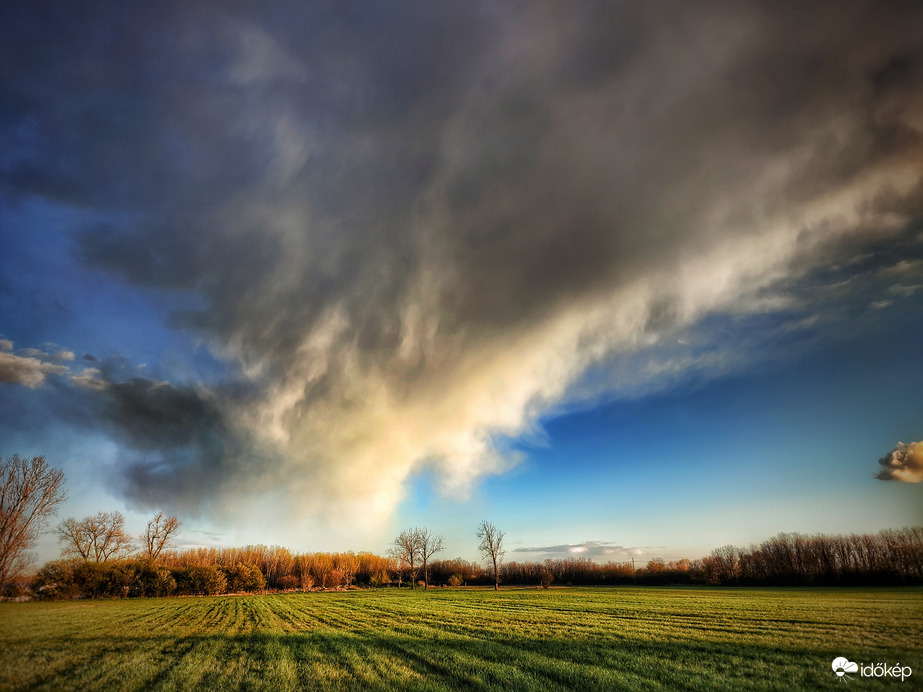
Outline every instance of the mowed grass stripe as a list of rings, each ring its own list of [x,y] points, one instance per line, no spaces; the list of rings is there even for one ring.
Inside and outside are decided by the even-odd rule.
[[[565,630],[572,636],[581,637],[595,635],[600,628],[621,629],[629,620],[632,624],[649,623],[645,626],[653,636],[674,630],[676,624],[664,619],[661,612],[649,613],[637,609],[608,612],[598,608],[592,608],[593,603],[584,603],[582,608],[569,608],[553,601],[547,604],[535,605],[534,600],[531,607],[522,603],[506,604],[494,601],[460,604],[441,613],[443,617],[438,621],[433,621],[431,612],[427,610],[401,612],[401,629],[409,630],[422,626],[465,632],[474,637],[488,636],[493,637],[510,629],[528,628],[534,631],[546,630],[550,633]],[[687,622],[685,626],[698,628],[713,633],[723,631],[735,637],[749,633],[754,629],[754,625],[728,622],[723,625],[717,623],[715,616],[680,614],[673,612],[671,616],[695,619],[695,623]],[[573,622],[575,614],[593,613],[593,623]],[[755,629],[771,630],[772,626],[766,625]],[[498,598],[493,593],[485,598]]]
[[[428,689],[811,689],[831,682],[830,659],[841,654],[865,662],[887,661],[912,666],[923,678],[923,590],[781,590],[572,588],[541,590],[387,590],[324,593],[61,603],[0,604],[0,688],[65,689]],[[865,679],[862,688],[881,689],[885,682]]]

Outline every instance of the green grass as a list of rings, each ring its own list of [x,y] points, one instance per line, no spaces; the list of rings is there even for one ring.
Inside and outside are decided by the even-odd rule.
[[[911,665],[914,675],[904,683],[863,678],[852,681],[856,689],[923,689],[923,592],[919,589],[816,589],[568,588],[549,590],[374,590],[349,592],[110,601],[0,604],[0,689],[332,689],[401,690],[496,689],[508,690],[721,689],[842,689],[829,664],[840,655],[857,662]]]

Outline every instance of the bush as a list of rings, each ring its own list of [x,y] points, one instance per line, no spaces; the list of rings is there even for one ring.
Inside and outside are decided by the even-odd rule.
[[[448,586],[455,588],[459,587],[462,583],[462,579],[459,574],[455,574],[450,577],[448,581]]]
[[[138,577],[130,595],[142,597],[164,597],[173,594],[177,588],[177,584],[172,572],[169,568],[157,565],[148,561],[142,561],[137,564]]]
[[[238,563],[232,567],[220,568],[226,579],[226,589],[230,592],[250,592],[262,590],[266,587],[266,581],[261,571],[255,566]],[[283,577],[283,582],[287,577]],[[285,588],[284,582],[282,587]]]
[[[142,588],[143,566],[131,561],[107,562],[83,562],[76,560],[60,560],[46,563],[35,577],[31,587],[36,598],[57,600],[78,598],[123,597],[141,595]]]
[[[93,562],[82,562],[77,564],[74,571],[75,575],[75,580],[79,588],[81,597],[88,598],[98,598],[108,595],[108,584],[109,576],[107,567],[105,563]]]
[[[77,598],[81,593],[75,577],[75,568],[78,563],[74,560],[58,560],[46,563],[38,572],[31,586],[32,592],[36,598],[46,600],[65,600]]]
[[[29,585],[31,579],[23,576],[15,576],[8,579],[0,588],[0,600],[11,600],[28,599]]]
[[[139,569],[137,563],[131,562],[120,562],[116,563],[104,563],[108,567],[104,571],[106,574],[105,595],[110,597],[123,598],[127,597],[134,591],[139,580]]]
[[[382,570],[372,574],[369,579],[370,586],[377,587],[381,587],[386,585],[390,583],[390,578],[387,572]]]
[[[176,581],[178,593],[192,595],[212,595],[225,593],[227,589],[227,580],[223,572],[215,565],[182,568],[175,570],[173,574]]]

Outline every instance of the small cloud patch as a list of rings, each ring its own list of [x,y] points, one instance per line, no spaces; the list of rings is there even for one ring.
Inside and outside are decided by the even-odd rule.
[[[900,442],[893,450],[879,460],[879,465],[883,468],[874,476],[878,479],[915,483],[923,482],[923,442],[912,442],[908,444]]]
[[[45,362],[42,358],[29,355],[17,355],[4,351],[0,351],[0,382],[12,384],[19,384],[33,389],[43,384],[47,376],[51,374],[60,374],[66,371],[66,366]]]

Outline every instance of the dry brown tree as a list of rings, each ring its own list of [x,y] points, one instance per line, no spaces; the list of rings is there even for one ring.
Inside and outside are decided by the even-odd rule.
[[[0,463],[0,587],[24,569],[35,557],[28,552],[46,526],[48,520],[56,511],[58,505],[66,499],[66,491],[63,487],[64,475],[62,471],[48,466],[44,456],[36,456],[28,459],[15,454]]]
[[[176,516],[165,517],[162,510],[155,517],[148,522],[144,538],[145,555],[152,562],[156,561],[160,554],[169,543],[171,538],[180,531],[181,525]]]
[[[416,529],[412,532],[417,546],[417,549],[424,575],[424,590],[428,589],[428,565],[430,557],[437,552],[444,550],[444,538],[440,535],[432,534],[427,528]]]
[[[100,512],[94,516],[89,516],[81,520],[69,518],[61,522],[57,529],[59,540],[64,546],[62,553],[66,556],[79,557],[86,561],[102,562],[126,556],[132,549],[131,537],[124,531],[124,516],[119,512],[106,513]]]
[[[499,590],[500,570],[505,552],[503,541],[506,533],[501,531],[491,523],[485,520],[479,525],[476,535],[480,542],[478,548],[484,562],[494,579],[495,590]]]
[[[398,570],[402,572],[405,568],[409,571],[411,586],[412,590],[414,588],[417,571],[417,565],[419,557],[419,548],[415,530],[404,530],[395,538],[389,551],[389,555],[396,561]]]

